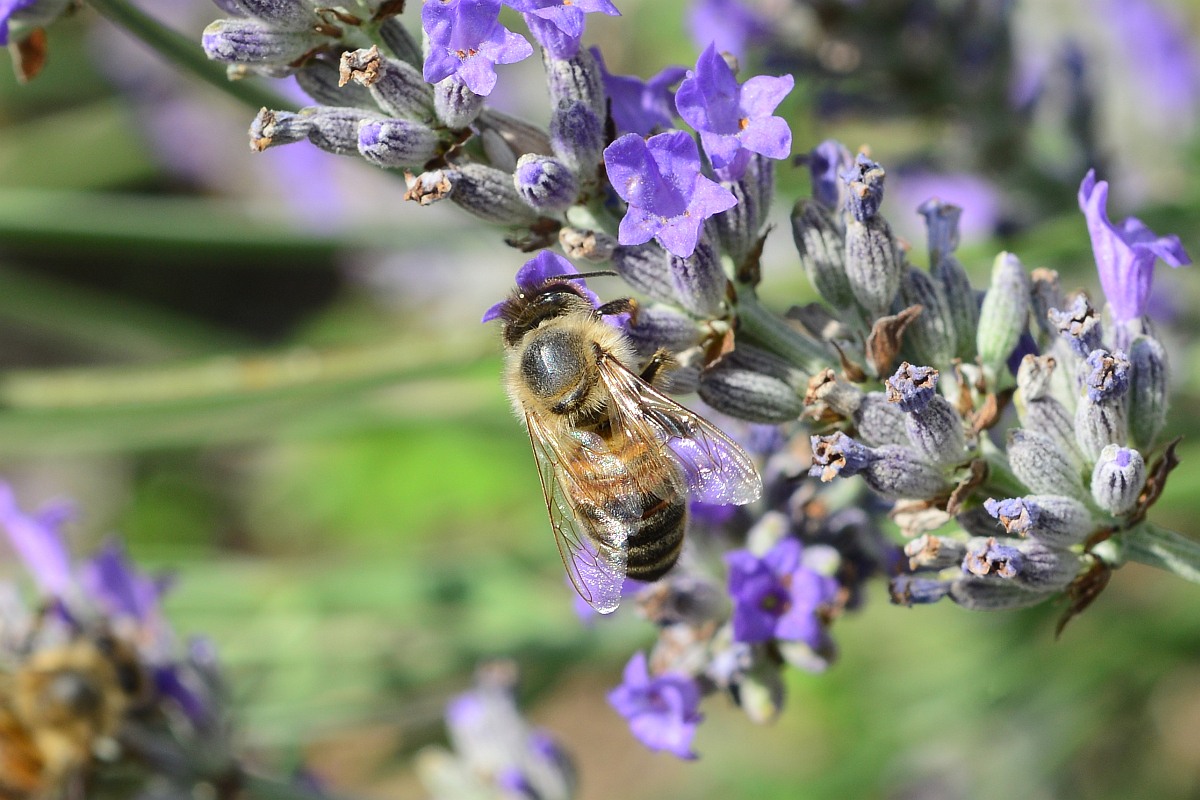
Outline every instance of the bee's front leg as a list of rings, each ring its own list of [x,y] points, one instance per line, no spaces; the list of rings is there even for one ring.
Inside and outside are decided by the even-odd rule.
[[[639,305],[635,299],[626,297],[616,299],[602,305],[597,309],[597,313],[601,316],[612,316],[626,313],[630,313],[630,324],[637,326]]]
[[[661,389],[661,383],[666,374],[678,366],[677,362],[673,354],[665,348],[659,348],[652,356],[640,373],[640,377],[644,382]]]

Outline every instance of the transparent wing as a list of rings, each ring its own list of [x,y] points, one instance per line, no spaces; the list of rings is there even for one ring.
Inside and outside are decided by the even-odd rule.
[[[612,455],[579,439],[563,439],[551,436],[535,415],[527,414],[526,419],[532,447],[538,467],[545,502],[559,552],[572,584],[581,597],[599,613],[608,614],[619,606],[626,572],[626,542],[638,518],[628,510],[634,505],[621,495],[634,492],[631,481],[627,491],[619,491],[617,497],[599,496],[587,485],[584,473],[588,464]],[[575,497],[587,501],[586,509],[581,508]]]
[[[612,356],[600,354],[600,371],[612,400],[610,407],[614,425],[634,438],[656,443],[671,455],[681,469],[693,499],[712,504],[745,504],[756,500],[762,494],[762,481],[751,459],[741,447],[708,421],[662,394],[637,376]]]

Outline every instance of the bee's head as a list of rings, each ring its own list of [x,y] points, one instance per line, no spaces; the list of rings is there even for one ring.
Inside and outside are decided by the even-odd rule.
[[[508,299],[500,305],[498,317],[502,320],[503,339],[506,346],[515,346],[525,334],[547,321],[572,313],[585,312],[594,312],[595,308],[592,301],[587,295],[579,275],[564,275],[549,278],[535,286],[519,286]]]

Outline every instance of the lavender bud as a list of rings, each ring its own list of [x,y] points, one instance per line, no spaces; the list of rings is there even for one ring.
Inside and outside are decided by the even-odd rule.
[[[995,259],[992,272],[991,284],[981,308],[976,336],[977,351],[984,366],[996,371],[1003,367],[1026,328],[1030,301],[1030,291],[1028,278],[1019,259],[1008,253],[1001,253]]]
[[[527,153],[546,155],[552,154],[548,133],[544,129],[491,107],[485,106],[478,120],[481,127],[495,131],[508,143],[518,157]]]
[[[967,552],[966,544],[953,538],[925,534],[906,543],[904,550],[905,555],[909,557],[909,567],[913,570],[939,570],[962,564]]]
[[[1052,374],[1058,363],[1052,356],[1035,356],[1031,354],[1024,357],[1016,373],[1017,386],[1020,393],[1020,402],[1028,402],[1046,397],[1050,390]]]
[[[377,31],[380,38],[394,57],[420,70],[424,60],[419,42],[415,40],[397,16],[388,16],[379,25]]]
[[[573,205],[579,194],[579,186],[576,177],[564,163],[550,157],[528,154],[520,158],[513,176],[514,184],[518,192],[528,205],[540,213],[560,213]]]
[[[1038,540],[1008,540],[1002,543],[993,537],[985,540],[973,542],[963,561],[963,573],[983,577],[994,576],[1007,580],[1011,580],[1033,592],[1052,592],[1060,590],[1070,583],[1079,570],[1080,562],[1078,556],[1066,551],[1051,549]]]
[[[889,593],[892,604],[907,606],[930,604],[939,601],[947,595],[953,582],[924,578],[903,574],[892,578],[889,587]]]
[[[827,139],[808,153],[805,159],[810,172],[813,198],[835,212],[847,204],[845,183],[841,179],[841,173],[849,169],[853,163],[853,157],[845,146],[833,139]]]
[[[921,455],[906,446],[886,445],[873,451],[875,457],[862,473],[867,484],[879,494],[888,499],[930,499],[949,493],[953,487],[936,467],[924,461]]]
[[[1026,607],[1038,604],[1051,597],[1055,592],[1042,592],[1032,591],[1018,582],[968,576],[954,581],[948,593],[952,601],[966,609],[989,611],[1006,610]]]
[[[770,354],[744,345],[740,345],[701,374],[698,392],[704,402],[719,411],[744,420],[767,424],[779,424],[797,419],[803,411],[803,403],[796,387],[806,377],[785,362]]]
[[[1135,508],[1146,479],[1146,467],[1142,455],[1136,450],[1112,444],[1105,447],[1101,453],[1094,469],[1091,482],[1092,497],[1101,508],[1116,516],[1124,515]]]
[[[313,127],[311,119],[305,115],[284,111],[273,111],[263,107],[253,120],[249,132],[251,149],[256,152],[260,152],[270,147],[295,143],[307,138]]]
[[[340,81],[343,85],[352,81],[368,88],[376,103],[391,116],[424,122],[433,121],[433,99],[420,71],[404,61],[386,58],[380,54],[377,45],[370,48],[342,53],[340,65]]]
[[[300,115],[308,117],[312,127],[308,135],[308,140],[321,149],[339,155],[357,155],[359,139],[358,133],[360,125],[364,122],[377,120],[379,115],[356,108],[318,107],[301,108]]]
[[[791,217],[793,237],[803,267],[810,281],[824,300],[836,308],[849,308],[853,303],[855,297],[845,270],[845,238],[838,226],[833,211],[817,200],[801,199],[794,206]]]
[[[965,270],[957,258],[950,254],[946,254],[931,264],[930,274],[935,283],[940,286],[950,321],[949,327],[954,333],[954,352],[955,356],[969,362],[974,360],[976,353],[976,331],[979,319],[979,307],[975,291]]]
[[[990,515],[998,519],[1009,534],[1023,537],[1030,536],[1052,547],[1064,548],[1083,542],[1096,527],[1086,506],[1078,500],[1060,495],[1031,495],[1026,497],[1000,500],[990,499],[985,502],[984,507]]]
[[[882,201],[886,174],[882,167],[864,154],[860,153],[851,167],[841,173],[841,177],[848,189],[847,208],[857,222],[864,222],[875,217]]]
[[[583,102],[599,120],[603,120],[607,115],[607,100],[600,71],[591,52],[581,48],[577,54],[568,59],[553,58],[548,51],[543,50],[543,58],[551,100],[552,108],[557,108],[563,100],[575,100]]]
[[[296,82],[303,91],[319,105],[361,108],[371,110],[379,110],[369,91],[364,87],[356,83],[340,85],[338,68],[328,61],[321,59],[313,59],[295,73]]]
[[[479,137],[486,161],[489,165],[508,173],[515,172],[517,164],[517,157],[512,148],[500,133],[489,127],[480,127]]]
[[[956,355],[957,343],[952,316],[946,299],[933,279],[924,272],[911,266],[903,266],[899,289],[900,306],[904,308],[920,304],[924,310],[906,328],[904,337],[917,359],[925,363],[948,365]]]
[[[812,464],[809,476],[818,477],[826,483],[836,477],[848,477],[858,474],[868,467],[875,457],[871,449],[857,442],[842,432],[838,432],[830,435],[814,435],[810,438],[812,454]]]
[[[845,270],[853,295],[863,307],[875,318],[886,315],[899,288],[902,263],[892,229],[881,216],[871,216],[865,221],[850,219],[847,224],[845,238]]]
[[[1044,397],[1026,402],[1020,418],[1023,428],[1050,437],[1065,455],[1074,463],[1081,466],[1084,460],[1076,439],[1075,418],[1062,404],[1052,397]]]
[[[752,153],[750,158],[746,177],[744,181],[747,188],[747,198],[749,202],[754,194],[753,203],[758,210],[759,222],[759,229],[765,222],[775,195],[775,159],[756,153]]]
[[[965,433],[961,418],[949,401],[940,396],[934,396],[924,409],[909,413],[906,422],[908,437],[914,449],[930,462],[942,466],[956,466],[967,460]]]
[[[809,379],[804,404],[809,406],[822,404],[844,418],[850,418],[860,407],[864,397],[863,391],[850,382],[837,379],[832,368],[827,368]]]
[[[956,515],[955,520],[958,525],[969,534],[976,537],[991,537],[1003,535],[1005,531],[1003,526],[989,514],[984,506],[978,505]]]
[[[381,167],[403,167],[423,164],[436,154],[439,142],[438,135],[431,129],[419,123],[398,119],[364,120],[358,128],[358,151],[369,161]]]
[[[319,44],[323,37],[309,30],[291,31],[282,30],[253,19],[225,19],[215,21],[205,28],[202,35],[202,45],[209,58],[223,63],[253,65],[257,64],[270,65],[291,63]]]
[[[684,259],[670,253],[668,262],[670,277],[678,302],[685,310],[699,317],[712,317],[720,315],[722,303],[725,297],[728,280],[721,266],[718,254],[709,236],[705,234],[701,236],[692,255]]]
[[[1020,428],[1009,431],[1007,454],[1012,473],[1026,486],[1036,494],[1053,494],[1082,499],[1085,495],[1079,468],[1049,436]]]
[[[1080,358],[1087,358],[1090,353],[1102,346],[1102,333],[1099,316],[1089,304],[1086,296],[1081,293],[1076,296],[1070,308],[1064,312],[1053,307],[1048,313],[1049,319],[1057,333],[1065,339],[1073,352]]]
[[[1044,268],[1038,268],[1033,270],[1030,276],[1031,282],[1031,314],[1043,333],[1042,344],[1047,340],[1058,336],[1059,332],[1050,319],[1051,310],[1063,308],[1066,304],[1065,297],[1061,289],[1058,272]]]
[[[604,143],[603,122],[584,102],[576,100],[562,100],[552,113],[549,128],[550,142],[555,155],[585,180],[594,177],[603,157]]]
[[[872,446],[893,445],[904,445],[908,443],[906,416],[897,404],[889,401],[883,392],[870,392],[864,396],[853,416],[858,435],[864,442]]]
[[[313,11],[311,6],[302,0],[238,0],[239,7],[245,14],[281,30],[300,31],[310,28],[319,21]]]
[[[1133,443],[1144,450],[1152,447],[1166,420],[1169,396],[1169,368],[1165,349],[1157,339],[1143,335],[1135,338],[1130,345],[1130,390],[1128,394],[1130,431]]]
[[[487,222],[503,225],[527,224],[535,220],[536,214],[525,203],[517,192],[511,175],[491,167],[473,163],[459,165],[453,172],[447,171],[454,188],[449,198],[465,210]]]
[[[737,200],[737,204],[728,210],[717,214],[711,218],[711,224],[715,230],[719,244],[735,265],[741,265],[757,244],[759,231],[763,223],[766,209],[761,204],[761,192],[757,185],[758,177],[757,171],[748,169],[743,178],[735,182],[722,182],[723,186],[731,191]]]
[[[1023,566],[1022,554],[1017,548],[1000,544],[996,538],[989,538],[981,542],[977,541],[966,551],[962,564],[962,573],[980,576],[995,575],[1009,580],[1015,577]]]
[[[643,245],[618,246],[613,249],[611,255],[611,265],[624,281],[636,290],[653,299],[672,304],[678,303],[671,275],[667,252],[656,243],[651,242]]]
[[[694,319],[673,307],[660,304],[639,307],[636,324],[627,325],[626,333],[640,356],[647,357],[652,355],[661,347],[672,353],[677,353],[695,345],[700,341],[701,331]]]
[[[484,107],[486,98],[476,94],[469,89],[459,76],[455,75],[442,80],[434,86],[433,104],[437,118],[447,127],[456,130],[467,128],[478,118]]]
[[[1083,379],[1086,393],[1078,399],[1075,415],[1075,434],[1080,451],[1090,462],[1094,462],[1105,447],[1111,444],[1123,445],[1127,443],[1128,423],[1128,410],[1127,395],[1129,383],[1129,363],[1122,352],[1109,353],[1104,350],[1095,350],[1087,358],[1086,365],[1090,370]]]
[[[962,207],[945,203],[935,197],[918,206],[917,212],[926,219],[928,249],[930,253],[930,264],[933,265],[956,250],[959,243],[959,222],[962,212]]]
[[[939,372],[932,367],[912,365],[904,361],[894,375],[885,381],[888,401],[896,403],[902,412],[911,412],[923,410],[936,395],[936,389],[939,378]]]
[[[565,225],[559,232],[559,241],[565,254],[572,259],[589,261],[595,263],[602,263],[610,259],[618,245],[618,241],[616,237],[597,231],[583,230]]]

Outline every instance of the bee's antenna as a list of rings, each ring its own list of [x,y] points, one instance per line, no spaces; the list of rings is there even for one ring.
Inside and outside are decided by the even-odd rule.
[[[563,274],[546,277],[546,281],[563,279],[568,280],[582,279],[596,277],[614,277],[618,276],[618,272],[611,270],[599,270],[590,272],[582,273]]]

